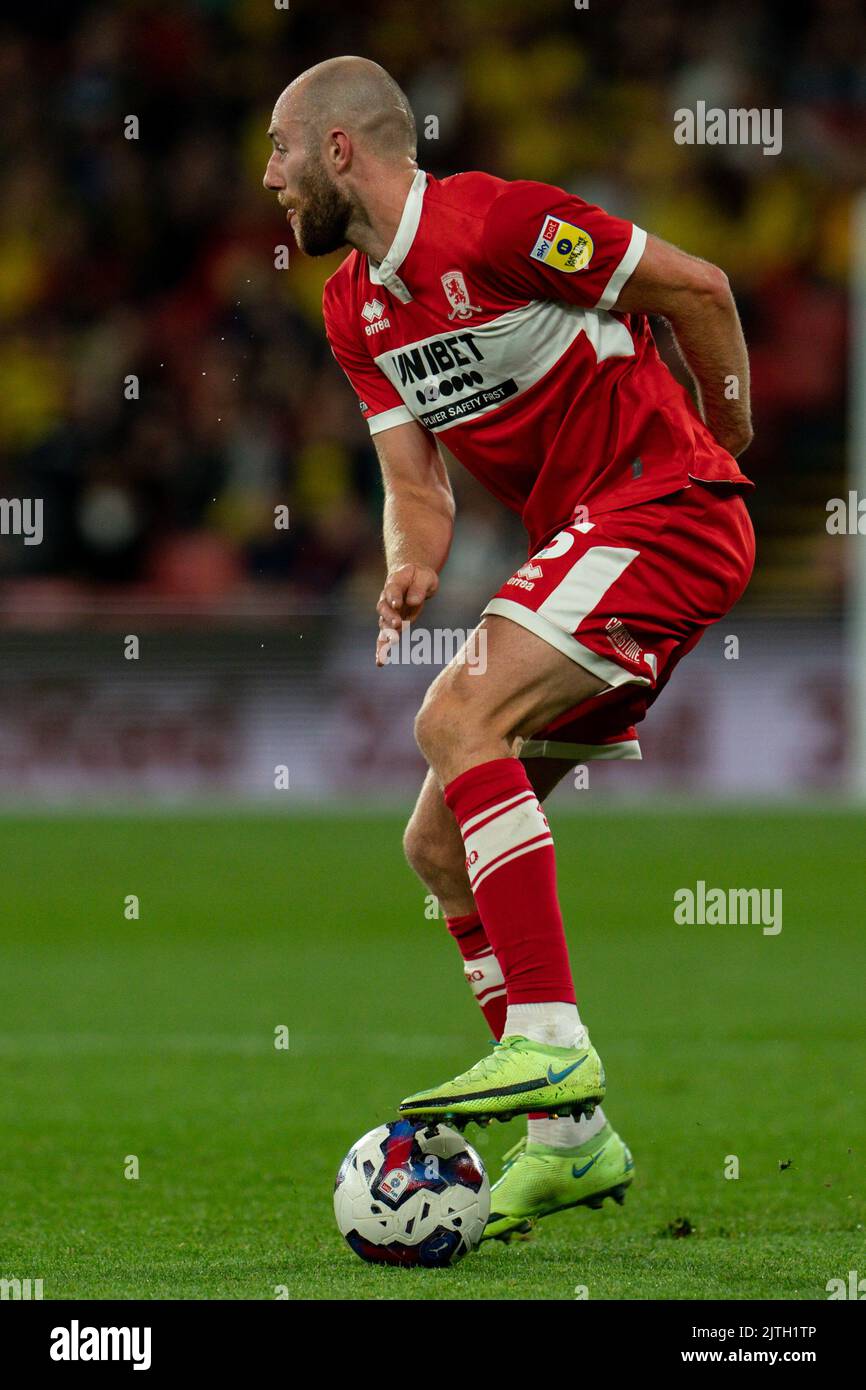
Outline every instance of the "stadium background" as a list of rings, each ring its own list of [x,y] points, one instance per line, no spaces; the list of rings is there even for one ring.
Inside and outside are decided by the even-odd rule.
[[[405,3],[295,5],[284,11],[258,0],[130,4],[34,7],[28,27],[0,39],[3,164],[0,243],[1,494],[44,498],[45,538],[38,547],[0,536],[0,622],[7,656],[0,707],[0,795],[9,800],[274,797],[273,766],[286,764],[295,796],[408,795],[421,772],[410,721],[430,668],[373,670],[371,609],[381,585],[380,490],[376,460],[354,399],[323,341],[319,291],[340,256],[310,262],[291,248],[289,269],[275,270],[275,249],[287,235],[281,212],[261,187],[271,103],[291,75],[333,51],[375,54],[407,89],[419,119],[419,163],[439,176],[467,166],[558,183],[725,267],[735,289],[751,351],[756,438],[748,454],[760,555],[754,582],[735,615],[707,638],[645,725],[645,766],[600,770],[605,793],[797,794],[844,785],[846,742],[842,628],[848,540],[826,534],[826,501],[844,491],[851,202],[866,173],[866,19],[854,0],[754,5],[732,18],[729,4],[621,3],[581,11],[514,0],[430,5],[422,25]],[[456,468],[459,525],[442,595],[428,619],[443,627],[471,628],[485,599],[526,556],[520,525]],[[672,113],[701,97],[708,105],[783,108],[783,153],[773,157],[752,146],[677,146]],[[142,637],[141,659],[125,661],[117,633]],[[289,530],[274,529],[274,506],[290,507]],[[723,638],[739,636],[739,661],[725,660]],[[128,114],[139,118],[138,139],[122,138]],[[138,377],[139,399],[125,398],[127,375]],[[662,326],[662,350],[680,371]]]

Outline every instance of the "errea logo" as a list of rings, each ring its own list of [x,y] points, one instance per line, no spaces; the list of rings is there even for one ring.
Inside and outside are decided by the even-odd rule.
[[[383,318],[385,307],[376,297],[372,301],[366,301],[361,310],[362,317],[366,320],[364,328],[365,333],[369,336],[382,331],[390,326],[389,318]]]

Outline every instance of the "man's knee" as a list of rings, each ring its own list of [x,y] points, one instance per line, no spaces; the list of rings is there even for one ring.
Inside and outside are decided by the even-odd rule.
[[[470,698],[461,681],[457,679],[444,683],[436,682],[430,689],[416,717],[414,729],[416,741],[420,750],[430,765],[435,767],[441,753],[454,748],[456,744],[470,742],[476,732],[483,732],[482,712],[477,701]]]
[[[438,771],[443,759],[447,760],[459,750],[468,753],[487,747],[493,738],[503,743],[503,756],[508,752],[517,757],[523,739],[509,720],[508,711],[503,709],[486,709],[460,686],[456,685],[439,689],[431,687],[415,721],[415,737],[417,745],[430,766]]]
[[[414,736],[420,750],[429,763],[433,763],[436,751],[444,734],[445,714],[442,700],[434,693],[429,691],[414,721]]]
[[[403,839],[403,847],[407,861],[416,874],[426,883],[440,871],[443,861],[441,852],[437,853],[436,840],[417,815],[413,815],[406,827]]]

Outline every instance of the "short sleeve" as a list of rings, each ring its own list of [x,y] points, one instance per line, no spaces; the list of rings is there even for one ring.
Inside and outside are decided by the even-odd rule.
[[[412,415],[390,382],[369,353],[346,326],[346,314],[337,298],[330,294],[327,285],[323,300],[323,314],[326,332],[333,355],[348,379],[358,398],[360,408],[372,434],[414,420]],[[372,310],[384,308],[377,301],[373,301]]]
[[[554,186],[530,181],[512,181],[492,203],[486,215],[483,241],[485,260],[492,275],[521,297],[560,299],[585,307],[606,310],[614,308],[620,291],[642,257],[646,242],[646,231]]]

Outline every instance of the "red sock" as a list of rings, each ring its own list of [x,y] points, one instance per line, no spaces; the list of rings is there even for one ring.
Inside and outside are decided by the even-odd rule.
[[[474,994],[494,1038],[498,1041],[504,1030],[506,1010],[506,994],[503,974],[484,930],[479,913],[476,911],[465,916],[446,918],[446,924],[460,951],[465,963],[464,974]]]
[[[443,793],[460,826],[466,850],[470,883],[485,931],[505,976],[508,1003],[576,1002],[556,888],[555,857],[552,835],[522,763],[515,758],[500,758],[470,769],[451,781]]]

